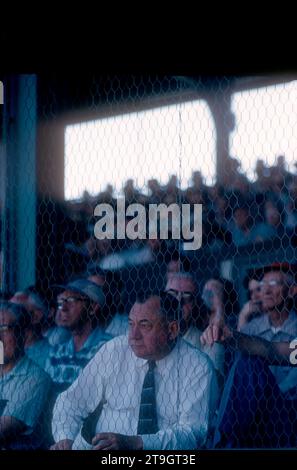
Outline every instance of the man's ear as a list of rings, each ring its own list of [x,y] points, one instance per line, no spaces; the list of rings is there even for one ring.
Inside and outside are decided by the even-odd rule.
[[[38,309],[33,309],[35,310],[31,310],[31,319],[32,324],[36,324],[41,322],[43,318],[44,314],[43,314],[42,310]]]
[[[290,297],[293,297],[297,295],[297,285],[293,284],[295,285],[292,285],[289,289],[289,293]]]
[[[175,320],[170,322],[168,327],[169,331],[169,339],[171,340],[175,340],[178,336],[180,332],[180,329],[179,324],[177,320]]]
[[[91,306],[90,315],[93,316],[99,313],[101,308],[99,304],[94,302],[91,302]]]

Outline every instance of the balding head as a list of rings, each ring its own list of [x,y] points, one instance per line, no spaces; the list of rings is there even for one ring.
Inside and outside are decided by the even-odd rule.
[[[131,310],[129,316],[129,344],[135,355],[144,359],[153,360],[158,360],[166,356],[174,346],[177,337],[179,333],[179,323],[177,319],[179,312],[179,305],[176,299],[166,293],[159,295],[152,295],[136,301]]]

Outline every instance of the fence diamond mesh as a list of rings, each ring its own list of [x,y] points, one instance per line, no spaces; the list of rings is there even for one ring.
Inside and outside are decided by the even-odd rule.
[[[0,322],[0,444],[3,449],[144,449],[287,448],[296,447],[297,405],[297,325],[296,304],[297,282],[296,246],[297,236],[296,110],[297,78],[243,77],[84,76],[68,77],[21,75],[2,77],[4,102],[0,106],[1,132],[0,154],[1,212],[0,279],[1,283]]]

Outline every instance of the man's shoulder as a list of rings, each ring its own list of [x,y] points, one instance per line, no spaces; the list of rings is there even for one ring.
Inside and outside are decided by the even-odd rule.
[[[71,335],[67,340],[62,343],[58,343],[52,346],[50,350],[50,356],[55,356],[53,357],[59,356],[62,354],[68,353],[72,348],[73,342],[73,338]]]
[[[25,355],[22,359],[21,367],[18,370],[19,375],[25,375],[26,377],[26,381],[32,381],[42,383],[40,382],[50,383],[51,381],[49,374],[42,369],[37,363]]]
[[[261,315],[257,317],[252,319],[251,321],[247,323],[241,328],[241,332],[247,334],[255,334],[261,332],[260,330],[265,327],[268,327],[268,318],[267,313],[262,313]]]
[[[122,335],[110,339],[110,340],[103,344],[103,345],[99,351],[99,353],[101,352],[102,354],[116,352],[121,354],[126,352],[130,350],[128,343],[128,339],[126,335]]]
[[[184,339],[180,339],[179,344],[179,353],[187,362],[189,366],[194,367],[208,367],[212,368],[212,364],[211,361],[207,355],[202,351],[185,340]]]
[[[289,313],[288,321],[294,325],[294,326],[297,325],[297,311],[294,309],[292,309]]]

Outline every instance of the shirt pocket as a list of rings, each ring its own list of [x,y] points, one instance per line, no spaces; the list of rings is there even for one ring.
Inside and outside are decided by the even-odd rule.
[[[111,409],[118,410],[134,410],[139,408],[140,401],[141,387],[139,387],[139,381],[137,381],[135,376],[132,376],[128,373],[126,377],[112,377],[106,390],[106,401]]]

